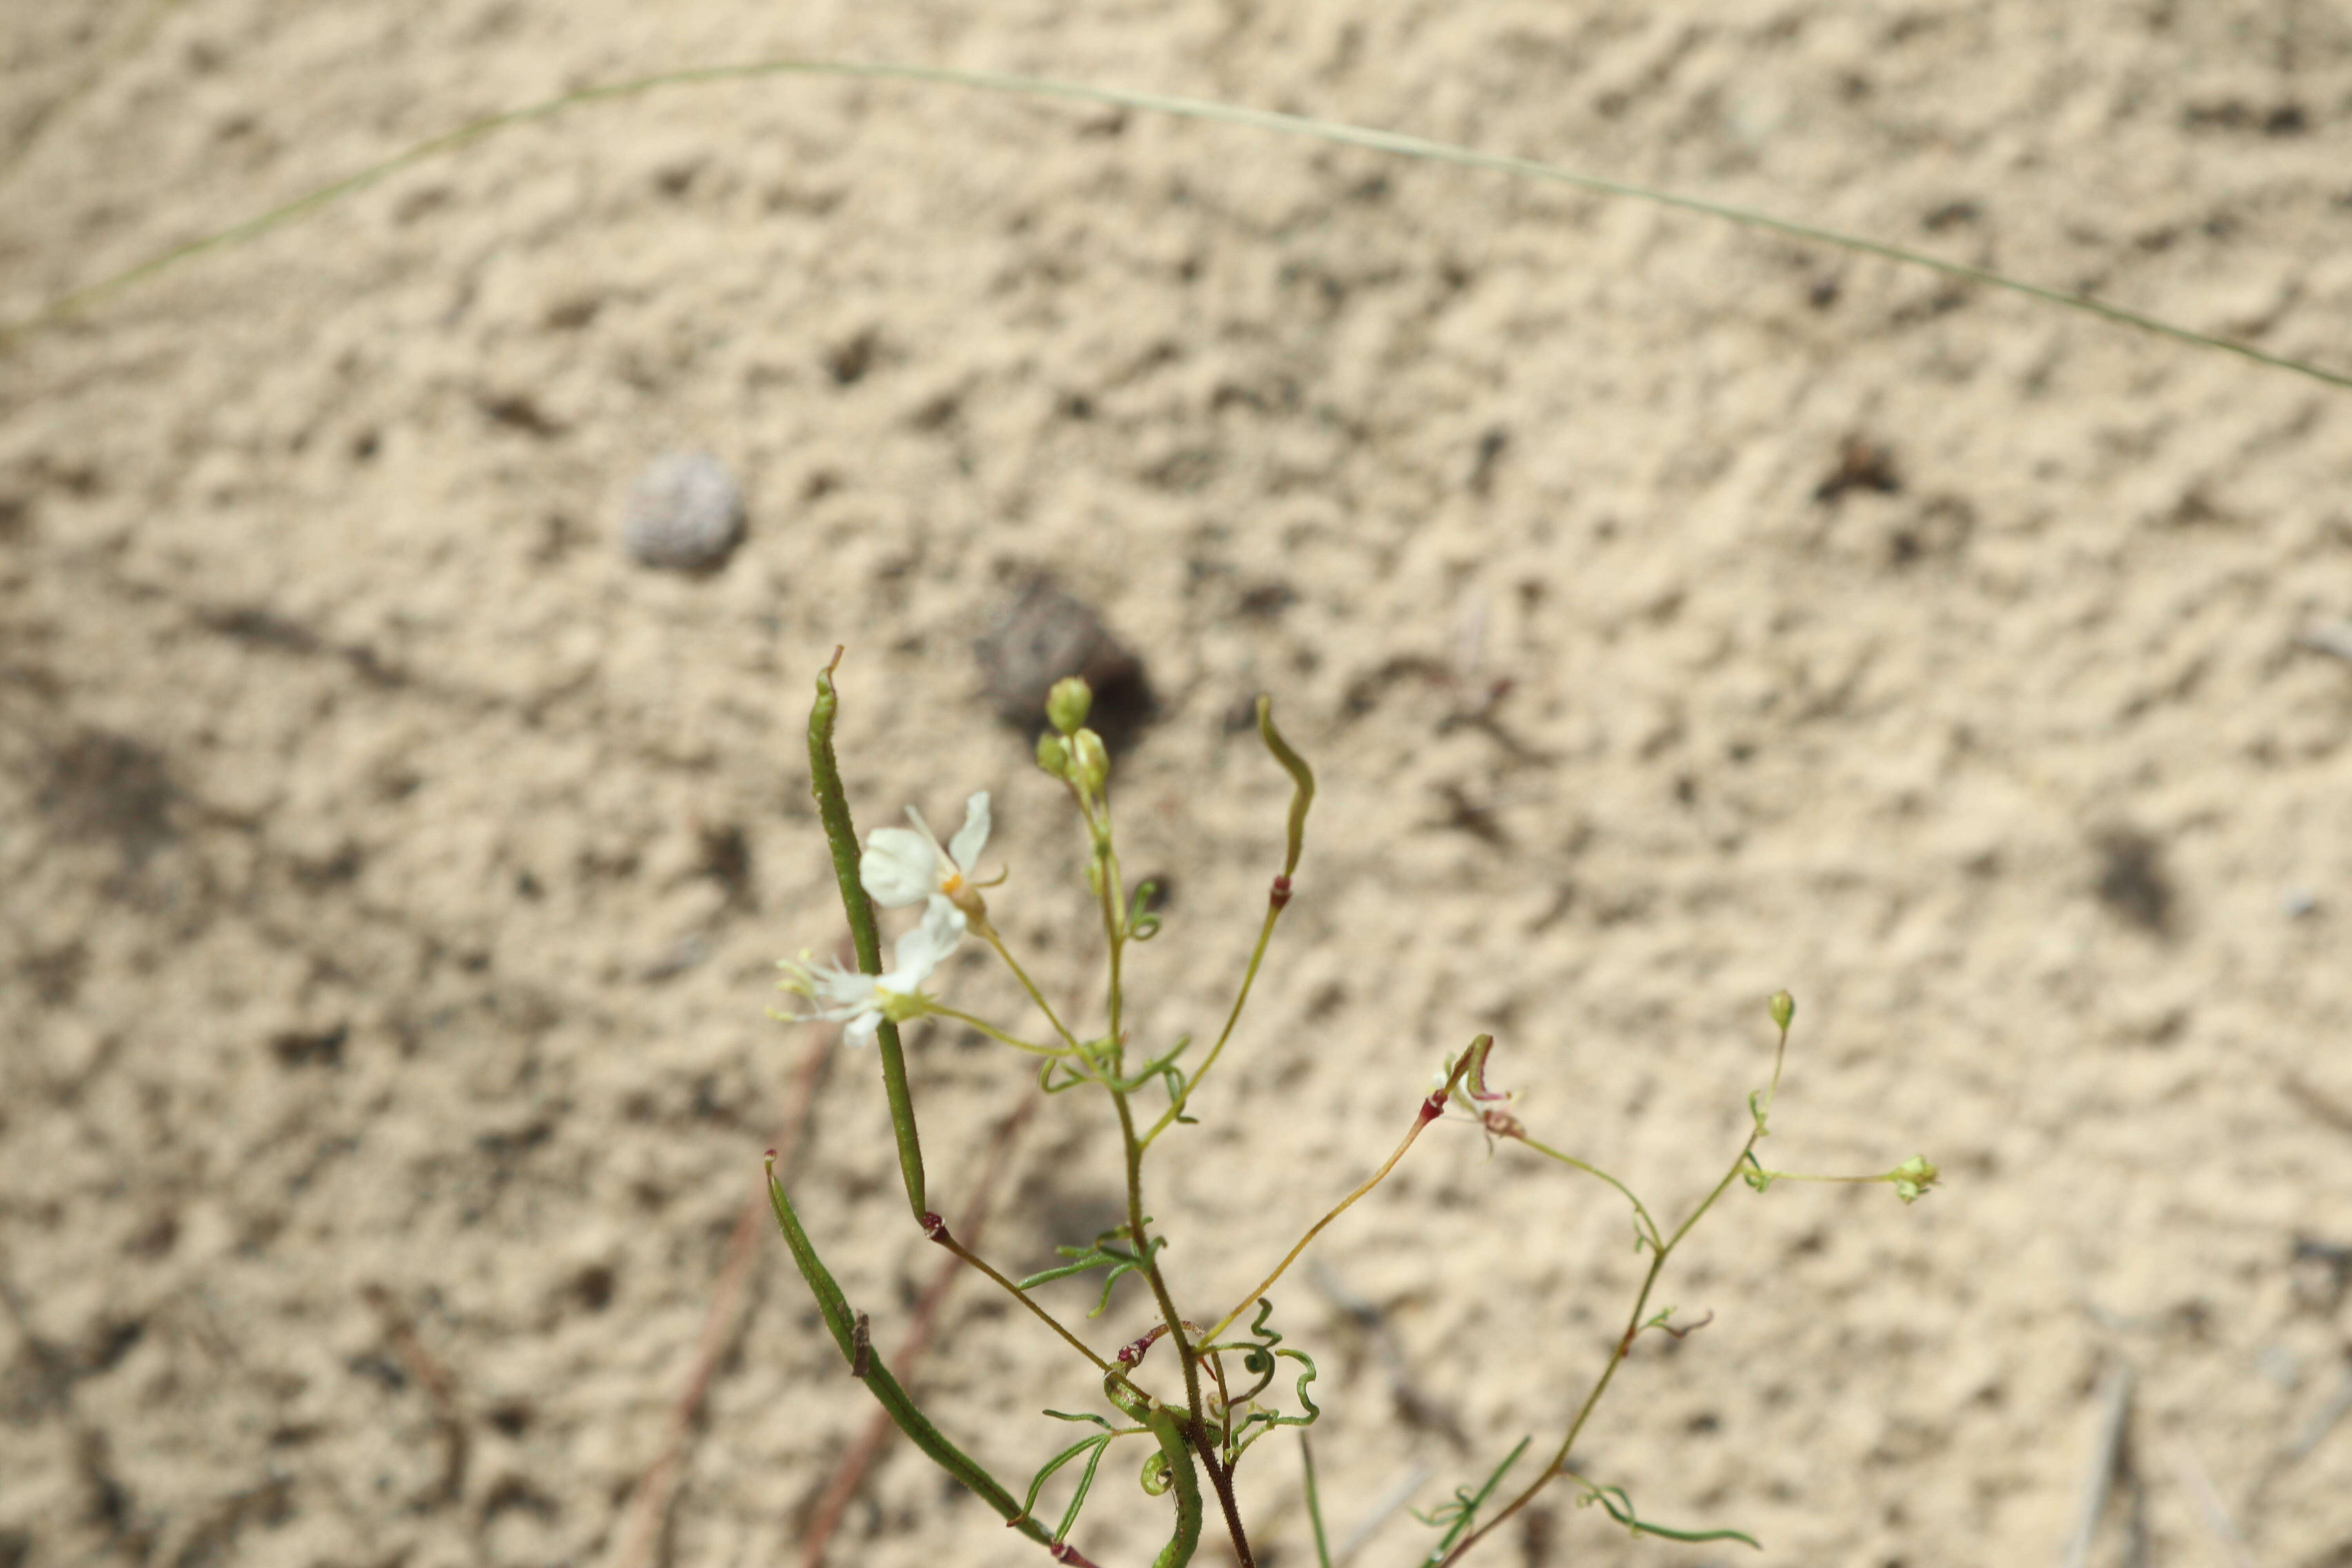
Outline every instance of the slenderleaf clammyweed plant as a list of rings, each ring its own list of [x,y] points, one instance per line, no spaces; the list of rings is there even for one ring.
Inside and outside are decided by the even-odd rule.
[[[1087,839],[1087,895],[1105,934],[1106,978],[1099,1013],[1066,1021],[1051,1007],[991,919],[977,875],[989,828],[987,794],[973,795],[964,826],[943,847],[919,816],[858,843],[832,748],[836,696],[831,666],[820,678],[810,732],[813,781],[853,938],[855,968],[806,960],[785,964],[784,987],[807,1005],[793,1016],[839,1025],[847,1044],[875,1047],[910,1211],[925,1236],[989,1278],[1100,1375],[1104,1411],[1044,1413],[1091,1431],[1047,1458],[1019,1499],[939,1431],[873,1352],[866,1317],[853,1310],[816,1254],[772,1169],[769,1194],[787,1242],[851,1371],[917,1446],[1058,1563],[1088,1561],[1070,1541],[1108,1449],[1128,1439],[1147,1439],[1142,1484],[1175,1515],[1156,1568],[1177,1568],[1194,1555],[1212,1496],[1240,1562],[1255,1562],[1233,1484],[1239,1465],[1277,1426],[1297,1426],[1318,1562],[1330,1564],[1307,1426],[1317,1419],[1314,1362],[1275,1328],[1269,1292],[1315,1237],[1391,1172],[1432,1120],[1470,1118],[1498,1145],[1508,1142],[1603,1183],[1626,1203],[1646,1268],[1620,1334],[1547,1458],[1530,1436],[1423,1518],[1439,1533],[1421,1561],[1454,1563],[1555,1483],[1633,1532],[1681,1541],[1749,1541],[1737,1531],[1670,1529],[1644,1518],[1621,1487],[1569,1468],[1571,1453],[1642,1335],[1693,1332],[1652,1301],[1668,1260],[1737,1180],[1759,1194],[1783,1180],[1884,1183],[1908,1204],[1937,1185],[1936,1165],[1916,1155],[1882,1173],[1830,1176],[1770,1169],[1757,1152],[1769,1131],[1795,1006],[1784,993],[1768,1005],[1777,1037],[1769,1080],[1750,1097],[1748,1132],[1721,1177],[1685,1215],[1662,1215],[1615,1174],[1535,1136],[1487,1076],[1496,1042],[1484,1035],[1447,1058],[1390,1158],[1314,1223],[1255,1288],[1205,1331],[1180,1316],[1160,1258],[1168,1239],[1146,1209],[1147,1159],[1160,1137],[1192,1121],[1199,1090],[1230,1045],[1295,884],[1315,782],[1259,702],[1259,734],[1295,783],[1283,870],[1273,878],[1257,939],[1217,1037],[1196,1055],[1190,1041],[1130,1042],[1123,953],[1158,930],[1149,884],[1130,888],[1121,872],[1110,808],[1108,754],[1087,721],[1087,692],[1073,682],[1055,689],[1036,761],[1066,787]],[[698,68],[588,87],[459,126],[251,217],[70,291],[0,329],[0,352],[181,262],[251,239],[394,174],[516,125],[661,90],[728,80],[821,77],[881,79],[1098,104],[1254,129],[1662,205],[1992,288],[2345,389],[2351,374],[1952,259],[1756,211],[1396,132],[1221,103],[1094,85],[911,65],[792,59]],[[899,1026],[929,1016],[956,1020],[1037,1061],[1039,1088],[1116,1121],[1125,1157],[1124,1221],[1089,1240],[1061,1245],[1062,1265],[1013,1281],[961,1242],[930,1207]],[[1137,1276],[1149,1287],[1157,1321],[1112,1357],[1099,1353],[1035,1297],[1039,1288],[1100,1270],[1099,1316],[1118,1279]],[[1018,980],[1047,1026],[1033,1038],[962,1011],[933,988],[941,964],[967,938],[987,946]],[[1183,1378],[1181,1401],[1156,1401],[1130,1375],[1163,1338]],[[885,959],[873,906],[922,910]],[[1068,1478],[1074,1491],[1050,1525],[1039,1509],[1049,1485]]]
[[[817,1005],[797,1020],[838,1022],[850,1044],[877,1043],[908,1199],[923,1234],[985,1275],[1098,1372],[1105,1411],[1044,1411],[1045,1418],[1096,1428],[1045,1458],[1020,1498],[940,1431],[871,1352],[866,1315],[853,1310],[814,1249],[771,1162],[769,1194],[787,1243],[849,1368],[919,1449],[1060,1563],[1092,1563],[1071,1540],[1108,1452],[1125,1439],[1144,1439],[1139,1483],[1146,1494],[1171,1499],[1173,1521],[1153,1568],[1183,1568],[1198,1549],[1211,1498],[1240,1563],[1256,1563],[1234,1482],[1244,1458],[1278,1427],[1298,1427],[1318,1563],[1330,1561],[1305,1430],[1318,1419],[1316,1361],[1274,1326],[1273,1289],[1317,1237],[1395,1170],[1430,1123],[1449,1116],[1606,1184],[1631,1205],[1635,1247],[1649,1261],[1620,1335],[1546,1459],[1506,1492],[1536,1439],[1524,1436],[1484,1479],[1419,1518],[1440,1533],[1422,1562],[1454,1563],[1555,1482],[1631,1531],[1680,1542],[1756,1541],[1737,1529],[1675,1529],[1643,1517],[1622,1488],[1570,1468],[1570,1455],[1642,1335],[1655,1331],[1679,1340],[1706,1322],[1679,1323],[1652,1301],[1668,1260],[1737,1181],[1761,1194],[1780,1180],[1887,1184],[1906,1205],[1937,1184],[1937,1167],[1916,1156],[1883,1173],[1826,1176],[1768,1169],[1759,1158],[1780,1083],[1796,1004],[1784,991],[1767,1004],[1777,1036],[1768,1081],[1748,1098],[1748,1131],[1718,1182],[1671,1226],[1617,1176],[1532,1136],[1488,1076],[1496,1041],[1484,1033],[1445,1059],[1388,1159],[1318,1218],[1253,1289],[1208,1328],[1181,1316],[1160,1256],[1169,1238],[1146,1210],[1147,1157],[1162,1133],[1194,1121],[1187,1107],[1232,1040],[1281,916],[1293,900],[1315,786],[1312,770],[1276,728],[1268,698],[1257,700],[1258,734],[1294,783],[1282,869],[1272,877],[1257,940],[1216,1041],[1188,1068],[1189,1037],[1155,1048],[1132,1037],[1125,954],[1157,931],[1147,884],[1130,888],[1122,871],[1109,791],[1110,762],[1099,736],[1086,726],[1091,695],[1082,679],[1054,687],[1035,752],[1039,768],[1065,786],[1087,847],[1083,879],[1106,962],[1100,1013],[1066,1018],[1051,1005],[994,925],[973,878],[990,830],[989,795],[971,795],[965,825],[945,847],[911,807],[913,828],[884,827],[859,845],[833,749],[840,652],[819,676],[809,732],[812,779],[861,970],[785,962],[782,988]],[[1123,1222],[1084,1243],[1059,1246],[1065,1263],[1014,1281],[961,1244],[929,1204],[898,1026],[927,1016],[954,1019],[1038,1061],[1038,1088],[1116,1120],[1124,1157]],[[961,1010],[922,988],[967,931],[981,938],[1019,982],[1046,1027],[1033,1037]],[[1040,1287],[1103,1271],[1093,1319],[1108,1309],[1113,1284],[1132,1274],[1149,1287],[1153,1316],[1146,1330],[1106,1358],[1037,1298]],[[1183,1382],[1181,1400],[1157,1399],[1132,1374],[1164,1340]],[[924,910],[883,970],[873,905]],[[1038,1510],[1049,1484],[1070,1471],[1076,1483],[1050,1529]]]

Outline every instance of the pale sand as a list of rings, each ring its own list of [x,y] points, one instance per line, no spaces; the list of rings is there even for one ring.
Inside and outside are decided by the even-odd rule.
[[[1325,780],[1298,895],[1244,1033],[1152,1175],[1185,1310],[1217,1313],[1402,1131],[1440,1053],[1490,1027],[1528,1124],[1678,1207],[1732,1151],[1769,1055],[1768,992],[1801,999],[1775,1163],[1861,1170],[1929,1152],[1949,1185],[1908,1212],[1882,1189],[1734,1189],[1663,1295],[1713,1325],[1678,1347],[1645,1341],[1582,1453],[1661,1521],[1748,1528],[1769,1550],[1639,1543],[1556,1494],[1549,1547],[1512,1531],[1477,1562],[1960,1565],[2056,1563],[2082,1488],[2104,1368],[2129,1362],[2151,1563],[2221,1562],[2168,1456],[2185,1445],[2272,1566],[2352,1563],[2352,1421],[2256,1488],[2344,1377],[2347,1310],[2295,1242],[2352,1243],[2352,665],[2297,639],[2352,609],[2352,403],[2315,384],[1995,295],[1657,210],[1236,130],[908,86],[783,81],[670,92],[523,128],[142,289],[0,361],[0,1563],[596,1563],[654,1453],[803,1036],[766,1020],[772,961],[837,931],[800,743],[812,673],[841,641],[848,779],[866,826],[997,792],[1002,920],[1059,994],[1087,973],[1075,833],[978,692],[969,644],[1009,578],[1045,563],[1145,655],[1167,712],[1118,775],[1130,869],[1176,879],[1166,931],[1139,962],[1139,1040],[1213,1028],[1279,855],[1284,781],[1227,714],[1265,688]],[[1032,71],[1326,114],[1765,205],[2352,366],[2352,23],[2328,4],[1538,5],[698,5],[680,22],[618,4],[342,5],[11,6],[0,26],[0,314],[8,315],[477,114],[664,66],[805,53]],[[1605,1189],[1443,1128],[1321,1249],[1336,1278],[1385,1309],[1412,1375],[1469,1438],[1397,1425],[1381,1354],[1304,1278],[1276,1290],[1283,1327],[1322,1358],[1327,1498],[1342,1533],[1418,1463],[1425,1508],[1528,1432],[1554,1433],[1613,1335],[1639,1261]],[[869,1409],[766,1237],[755,1320],[715,1387],[665,1549],[677,1564],[789,1562],[802,1512]],[[870,1055],[829,1078],[794,1191],[885,1346],[934,1262],[900,1201]],[[972,1284],[951,1299],[927,1402],[1015,1484],[1066,1434],[1034,1410],[1090,1406],[1085,1365]],[[747,493],[746,543],[709,582],[634,568],[614,536],[629,482],[669,447],[717,453]],[[1115,1140],[1077,1095],[1036,1116],[991,1251],[1024,1268],[1108,1222]],[[845,1522],[840,1564],[1043,1563],[900,1446]],[[940,1207],[954,1209],[1025,1067],[935,1029],[912,1047]],[[1165,1524],[1122,1451],[1077,1539],[1107,1565],[1147,1562]],[[1244,1472],[1244,1497],[1287,1568],[1309,1560],[1286,1434]],[[446,1369],[467,1451],[449,1475],[445,1431],[387,1320]],[[1850,437],[1886,447],[1899,488],[1816,498]],[[747,901],[699,873],[701,834],[736,826],[751,851]],[[1400,1514],[1359,1562],[1405,1563],[1428,1537]],[[1013,1011],[976,957],[950,976],[956,997]],[[1093,1331],[1111,1347],[1148,1318],[1131,1284]]]

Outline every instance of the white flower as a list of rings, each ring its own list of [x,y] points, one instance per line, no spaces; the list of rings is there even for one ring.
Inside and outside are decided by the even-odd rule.
[[[885,908],[908,907],[936,897],[945,897],[970,914],[977,914],[978,899],[969,880],[991,830],[990,796],[984,790],[969,797],[965,823],[943,850],[919,811],[911,805],[907,810],[915,828],[888,827],[872,832],[860,859],[860,881],[868,894]]]
[[[945,897],[931,898],[920,925],[898,938],[893,949],[893,968],[879,976],[843,969],[829,962],[784,961],[780,965],[786,976],[779,987],[812,1000],[816,1009],[807,1016],[792,1016],[795,1021],[826,1020],[842,1023],[845,1041],[855,1047],[872,1042],[882,1020],[903,1021],[929,1010],[929,1000],[921,994],[921,985],[959,944],[966,930],[966,918]]]

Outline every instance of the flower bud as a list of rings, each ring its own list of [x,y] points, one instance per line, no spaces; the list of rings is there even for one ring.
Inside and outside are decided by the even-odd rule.
[[[1071,736],[1070,744],[1076,782],[1089,794],[1099,794],[1106,784],[1110,763],[1101,738],[1092,730],[1080,728]]]
[[[1070,736],[1084,724],[1089,713],[1092,695],[1088,683],[1081,678],[1073,676],[1058,680],[1050,689],[1046,702],[1046,714],[1055,730],[1064,736]]]
[[[1914,1202],[1937,1183],[1940,1173],[1937,1167],[1923,1156],[1915,1155],[1892,1172],[1892,1182],[1898,1197],[1906,1204]]]
[[[1790,1026],[1796,1005],[1793,996],[1786,990],[1774,993],[1769,1003],[1769,1015],[1779,1029],[1784,1032]]]
[[[1049,732],[1040,732],[1036,746],[1036,762],[1041,770],[1055,779],[1067,781],[1070,773],[1071,759],[1068,744],[1059,736]]]

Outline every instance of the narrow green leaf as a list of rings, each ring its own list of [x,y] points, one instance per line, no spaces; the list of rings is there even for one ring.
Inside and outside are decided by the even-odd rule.
[[[1096,1440],[1094,1449],[1081,1473],[1071,1500],[1054,1532],[1054,1539],[1057,1543],[1066,1539],[1078,1519],[1095,1479],[1100,1465],[1112,1439],[1108,1436]]]
[[[1333,1568],[1320,1503],[1316,1471],[1308,1434],[1302,1430],[1300,1434],[1302,1459],[1304,1467],[1306,1500],[1314,1536],[1318,1568]]]
[[[1034,1477],[1023,1503],[1023,1512],[1025,1517],[1034,1507],[1042,1489],[1052,1476],[1078,1456],[1089,1449],[1106,1447],[1113,1438],[1107,1434],[1085,1437],[1047,1460]]]
[[[1456,1488],[1453,1500],[1424,1516],[1416,1510],[1414,1516],[1426,1524],[1447,1526],[1446,1532],[1423,1561],[1433,1563],[1441,1562],[1473,1524],[1476,1513],[1528,1447],[1532,1437],[1523,1437],[1473,1496],[1466,1489]]]
[[[1703,1542],[1719,1540],[1735,1540],[1761,1551],[1760,1542],[1744,1532],[1728,1529],[1697,1531],[1682,1531],[1644,1521],[1636,1516],[1629,1496],[1622,1487],[1597,1485],[1587,1481],[1588,1492],[1579,1502],[1587,1506],[1597,1500],[1615,1521],[1638,1535],[1643,1534],[1685,1542]]]

